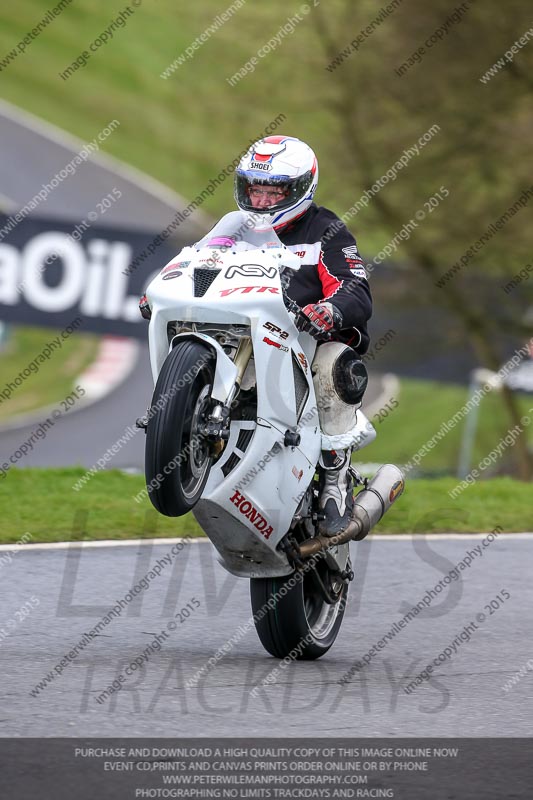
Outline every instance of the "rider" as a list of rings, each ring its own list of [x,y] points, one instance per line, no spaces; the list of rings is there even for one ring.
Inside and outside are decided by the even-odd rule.
[[[266,137],[255,143],[242,158],[235,172],[235,199],[241,210],[265,215],[284,245],[301,258],[302,268],[293,274],[286,292],[302,309],[303,328],[328,341],[318,347],[313,364],[314,381],[322,433],[322,452],[319,465],[320,487],[319,506],[324,515],[319,527],[321,533],[331,536],[341,532],[348,524],[353,504],[352,479],[348,471],[354,442],[355,410],[360,406],[367,380],[366,371],[359,357],[367,351],[369,342],[367,323],[372,311],[372,300],[365,270],[355,239],[340,219],[331,211],[314,203],[313,198],[318,182],[318,164],[314,153],[309,146],[297,138],[278,135]]]

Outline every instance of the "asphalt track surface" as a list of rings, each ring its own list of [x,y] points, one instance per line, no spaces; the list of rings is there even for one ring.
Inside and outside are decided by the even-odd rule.
[[[344,736],[442,736],[446,737],[531,736],[533,727],[532,672],[528,672],[506,693],[503,685],[531,658],[530,611],[533,600],[531,582],[525,580],[525,566],[533,559],[533,534],[501,534],[431,601],[430,606],[411,621],[344,686],[339,681],[429,589],[433,589],[483,538],[477,535],[388,538],[372,537],[351,547],[357,579],[352,583],[346,615],[337,642],[325,657],[315,662],[289,662],[266,687],[261,684],[281,662],[264,653],[253,627],[189,690],[184,685],[250,616],[248,581],[227,575],[216,562],[210,543],[187,542],[171,563],[63,671],[34,697],[30,692],[131,587],[171,550],[172,542],[23,550],[0,568],[1,635],[3,697],[0,719],[2,736]],[[415,690],[406,695],[404,688],[480,614],[486,617],[470,637]],[[158,635],[164,645],[108,699],[99,704],[96,699]],[[174,617],[194,599],[201,604],[187,619]],[[34,596],[34,608],[19,622],[16,612]],[[490,613],[490,602],[505,590],[511,596]]]
[[[48,195],[30,215],[79,222],[116,186],[122,193],[122,197],[106,211],[102,224],[159,232],[171,222],[176,212],[187,205],[185,200],[150,177],[107,155],[104,150],[112,141],[113,132],[98,145],[100,149],[63,180]],[[2,155],[0,163],[0,189],[3,207],[11,204],[6,213],[21,208],[33,198],[35,194],[69,163],[85,143],[56,127],[0,99],[0,144]],[[202,235],[209,223],[207,217],[196,210],[181,226],[183,237]],[[95,139],[104,131],[95,130],[87,134]]]

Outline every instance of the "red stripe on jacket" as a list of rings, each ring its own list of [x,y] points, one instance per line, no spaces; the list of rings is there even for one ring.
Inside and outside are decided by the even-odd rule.
[[[327,300],[341,288],[343,284],[343,282],[330,273],[326,265],[323,260],[323,254],[321,250],[318,265],[318,272],[324,294],[323,300]]]

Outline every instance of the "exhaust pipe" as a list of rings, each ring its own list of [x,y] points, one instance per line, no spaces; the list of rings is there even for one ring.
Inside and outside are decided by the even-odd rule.
[[[336,536],[318,536],[307,540],[298,546],[300,557],[307,558],[330,547],[345,543],[352,540],[359,541],[365,538],[373,527],[378,523],[394,502],[403,492],[405,485],[404,476],[399,468],[391,464],[384,464],[376,473],[366,488],[359,493],[354,499],[354,506],[351,519],[346,529]]]

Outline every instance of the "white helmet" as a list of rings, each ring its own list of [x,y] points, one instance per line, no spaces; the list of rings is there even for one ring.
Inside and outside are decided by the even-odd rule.
[[[318,164],[314,153],[309,146],[297,138],[276,135],[264,138],[253,144],[246,154],[242,157],[235,171],[235,199],[239,208],[246,212],[252,212],[266,216],[265,221],[278,230],[305,213],[311,204],[318,184]],[[262,186],[271,187],[267,205],[253,196],[255,192],[259,197]],[[277,188],[279,197],[274,196]]]

